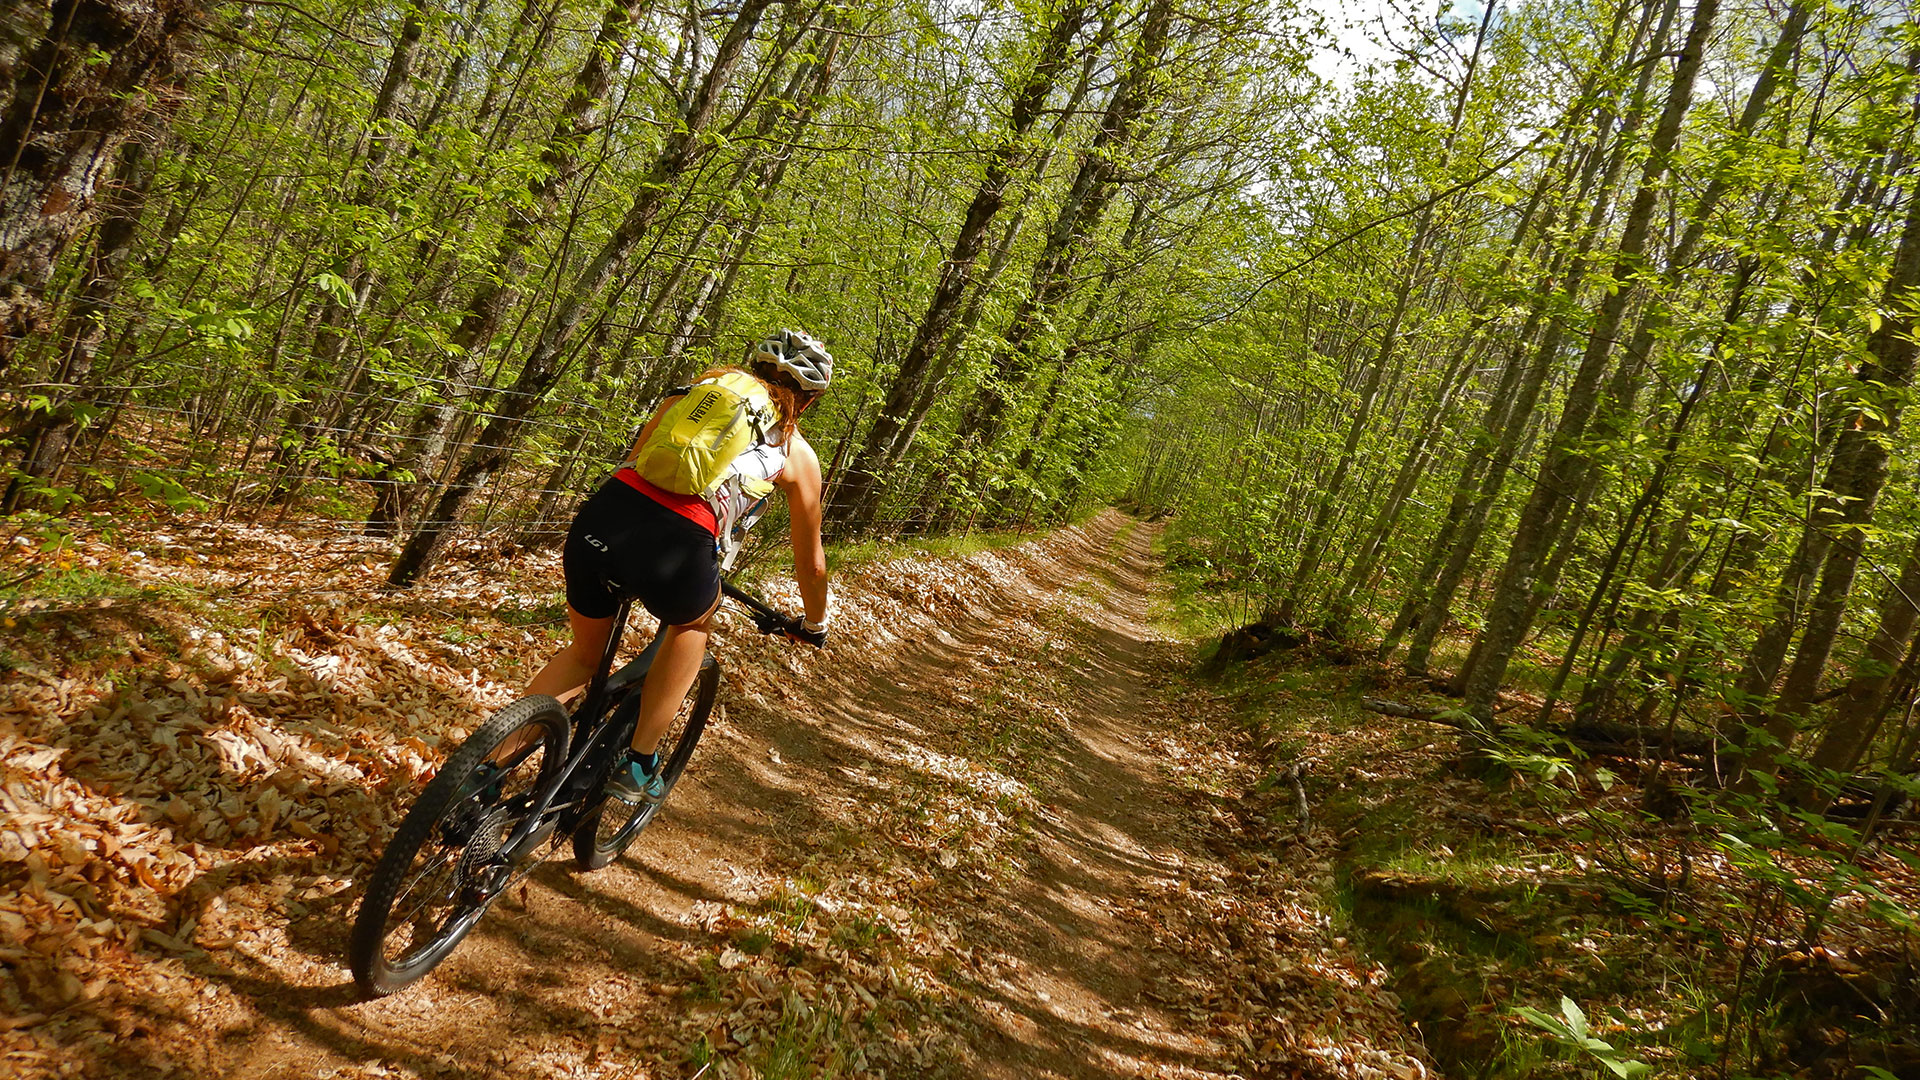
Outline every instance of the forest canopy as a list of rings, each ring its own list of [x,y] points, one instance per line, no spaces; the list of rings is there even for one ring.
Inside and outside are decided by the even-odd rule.
[[[1307,629],[1366,643],[1424,676],[1465,627],[1473,644],[1445,678],[1483,722],[1516,674],[1587,719],[1625,714],[1644,727],[1735,724],[1733,770],[1771,778],[1785,755],[1845,774],[1872,757],[1908,772],[1915,737],[1883,719],[1913,688],[1920,549],[1900,421],[1912,375],[1920,213],[1910,196],[1920,30],[1894,6],[1553,1],[1382,15],[1377,62],[1329,65],[1321,16],[1265,0],[861,8],[753,0],[709,10],[640,0],[244,5],[76,0],[10,16],[3,124],[14,150],[4,178],[6,509],[23,525],[134,497],[227,519],[302,521],[394,540],[391,584],[416,581],[462,528],[548,541],[665,391],[784,325],[817,332],[841,358],[834,391],[807,420],[828,466],[828,526],[837,537],[1037,526],[1111,500],[1174,520],[1180,558],[1213,567],[1219,623]]]
[[[181,6],[179,21],[148,29],[170,69],[80,171],[22,65],[8,109],[11,130],[41,128],[10,177],[10,206],[29,219],[39,192],[76,184],[91,207],[68,225],[55,258],[8,257],[24,293],[1,357],[10,408],[8,509],[49,508],[125,487],[226,515],[324,518],[407,540],[396,583],[419,575],[455,523],[548,534],[666,390],[787,324],[819,334],[840,357],[840,381],[808,422],[838,470],[832,518],[840,534],[1043,520],[1119,485],[1121,434],[1172,371],[1156,343],[1231,304],[1269,225],[1258,192],[1272,189],[1320,94],[1294,14],[1273,5],[850,8],[757,2],[733,7],[480,1],[469,5]],[[47,11],[49,41],[62,13],[135,20],[131,5],[80,2]],[[50,72],[106,97],[59,61]],[[158,80],[129,61],[125,78]]]

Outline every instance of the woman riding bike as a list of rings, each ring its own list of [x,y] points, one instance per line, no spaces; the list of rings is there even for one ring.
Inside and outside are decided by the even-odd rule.
[[[608,782],[607,793],[628,803],[658,801],[664,789],[657,746],[697,676],[720,599],[720,571],[730,565],[747,530],[761,514],[767,493],[777,487],[788,499],[795,574],[804,604],[804,620],[790,636],[817,647],[827,640],[828,576],[821,535],[822,485],[819,457],[797,427],[799,416],[827,389],[833,358],[819,341],[800,331],[783,330],[755,346],[747,369],[717,367],[663,400],[640,434],[621,469],[581,505],[568,532],[562,556],[572,641],[535,676],[526,692],[561,697],[585,685],[605,649],[620,595],[632,596],[665,624],[660,650],[644,682],[637,726],[629,749]],[[676,436],[712,420],[697,409],[667,416],[688,395],[737,404],[752,421],[747,447],[719,466],[723,479],[705,493],[683,493],[648,479]]]

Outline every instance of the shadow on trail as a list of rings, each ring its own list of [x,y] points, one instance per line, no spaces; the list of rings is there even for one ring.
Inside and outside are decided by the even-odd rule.
[[[351,983],[302,987],[277,968],[243,956],[221,953],[222,964],[205,964],[199,973],[253,1004],[260,1018],[246,1028],[224,1033],[221,1043],[242,1043],[271,1033],[272,1053],[258,1057],[243,1047],[218,1066],[217,1074],[238,1080],[279,1075],[287,1059],[368,1061],[407,1068],[422,1076],[485,1077],[546,1077],[553,1075],[527,1049],[560,1040],[583,1052],[606,1019],[591,1007],[589,991],[623,976],[685,986],[700,978],[700,968],[671,947],[695,936],[689,928],[661,917],[657,911],[597,888],[596,876],[577,874],[556,856],[500,900],[447,962],[420,983],[389,997],[363,1001]],[[710,895],[696,883],[659,876],[660,883],[692,900]],[[352,906],[342,905],[340,917],[351,917]]]
[[[972,598],[972,611],[939,624],[904,618],[886,648],[841,645],[785,686],[811,706],[797,711],[729,689],[730,730],[710,732],[665,814],[620,862],[595,874],[576,873],[564,845],[495,907],[441,969],[407,991],[376,1001],[356,1001],[342,958],[361,887],[313,899],[283,926],[286,947],[266,956],[225,948],[188,961],[188,972],[234,997],[192,1071],[241,1079],[322,1074],[344,1062],[381,1062],[425,1075],[465,1078],[551,1076],[535,1050],[555,1046],[587,1058],[607,1014],[593,1000],[641,978],[659,995],[698,987],[725,932],[705,928],[699,910],[767,901],[772,883],[844,834],[930,882],[928,919],[950,924],[985,965],[948,969],[939,1023],[976,1050],[983,1076],[1134,1076],[1143,1062],[1203,1069],[1217,1064],[1206,1042],[1187,1036],[1142,993],[1171,961],[1148,928],[1114,913],[1112,905],[1174,875],[1160,852],[1180,845],[1156,767],[1155,724],[1140,689],[1156,668],[1154,649],[1139,638],[1152,563],[1138,534],[1116,547],[1117,518],[1087,526],[1072,552],[1000,556],[1003,574]],[[127,751],[88,752],[95,730],[64,734],[71,776],[92,788],[136,799],[143,821],[181,827],[180,840],[215,849],[235,867],[157,916],[171,929],[197,904],[241,885],[320,875],[363,878],[418,788],[373,770],[358,784],[293,751],[246,765],[215,744],[218,689],[205,692],[205,729],[176,732],[175,740],[211,768],[212,790],[181,792],[194,812],[170,811],[164,763],[139,760],[168,723],[159,707],[99,721]],[[1003,688],[1034,677],[1059,686],[1066,715],[1046,729],[1045,754],[1058,758],[1039,786],[1044,804],[1008,857],[1017,868],[992,881],[876,826],[909,785],[954,784],[931,764],[959,762],[1018,773],[979,741]],[[399,708],[350,730],[337,712],[309,708],[332,689],[306,672],[288,672],[286,685],[252,712],[298,739],[335,740],[349,732],[371,761],[410,736]],[[358,835],[329,853],[254,849],[291,838],[285,817],[252,836],[226,837],[201,812],[255,804],[269,787]],[[447,691],[383,674],[367,692],[400,704]],[[180,997],[119,1000],[172,1026],[196,1023]],[[1030,656],[1012,631],[1037,624],[1073,647]],[[771,663],[781,655],[770,646],[735,663]],[[311,644],[341,648],[337,634],[321,626]],[[1098,591],[1106,608],[1061,601]],[[647,1022],[672,1032],[670,1013]]]
[[[372,1014],[381,1003],[359,1001],[351,984],[314,991],[286,987],[270,969],[227,972],[220,980],[257,1005],[260,1020],[251,1026],[222,1033],[220,1043],[237,1043],[255,1038],[271,1038],[271,1055],[242,1052],[220,1065],[216,1074],[238,1080],[279,1075],[286,1054],[305,1059],[317,1069],[318,1061],[329,1056],[351,1062],[372,1062],[409,1069],[416,1075],[475,1080],[497,1077],[546,1076],[545,1070],[496,1055],[494,1038],[459,1040],[405,1034],[380,1023]],[[536,1021],[556,1026],[589,1022],[592,1018],[583,1013],[566,1014],[543,1007]]]
[[[1034,662],[1065,685],[1070,720],[1054,730],[1048,751],[1066,766],[1041,785],[1045,806],[1033,819],[1018,878],[985,886],[892,838],[881,839],[901,861],[938,880],[937,893],[972,895],[972,908],[951,911],[964,939],[1011,958],[1002,977],[982,972],[952,975],[959,1026],[987,1037],[977,1049],[986,1063],[1014,1075],[1133,1076],[1127,1059],[1202,1068],[1217,1063],[1205,1043],[1169,1034],[1177,1026],[1164,1016],[1147,1026],[1099,1021],[1160,1011],[1141,994],[1156,974],[1151,931],[1112,915],[1106,906],[1173,874],[1156,853],[1174,839],[1160,833],[1168,816],[1140,691],[1154,665],[1151,649],[1121,615],[1099,609],[1085,618],[1063,612],[1056,599],[1087,579],[1061,559],[1020,560],[1016,576],[977,598],[972,614],[898,640],[884,653],[826,666],[807,690],[831,717],[823,724],[786,724],[773,715],[750,715],[755,731],[772,729],[806,777],[788,777],[788,789],[854,794],[857,809],[878,810],[898,794],[877,778],[924,769],[893,748],[913,749],[1000,769],[978,740],[995,679],[1020,679]],[[1101,566],[1100,591],[1144,618],[1151,561],[1137,540],[1112,567]],[[1038,623],[1076,646],[1063,653],[1010,657],[1009,626]],[[1115,530],[1089,528],[1087,562],[1102,559]],[[829,798],[811,800],[815,828],[836,818]],[[765,794],[742,787],[715,793],[726,800]],[[840,817],[841,824],[857,829],[873,820]],[[722,789],[744,780],[732,773]],[[1069,1000],[1082,1016],[1060,1007]]]

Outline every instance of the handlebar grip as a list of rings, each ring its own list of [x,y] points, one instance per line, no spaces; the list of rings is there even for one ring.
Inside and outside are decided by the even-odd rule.
[[[764,634],[777,634],[785,632],[791,628],[793,621],[776,611],[769,610],[764,612],[755,610],[752,614],[752,619],[757,630]]]
[[[783,613],[723,580],[723,593],[739,602],[747,608],[752,621],[759,632],[771,635],[790,633],[800,628],[801,620]]]

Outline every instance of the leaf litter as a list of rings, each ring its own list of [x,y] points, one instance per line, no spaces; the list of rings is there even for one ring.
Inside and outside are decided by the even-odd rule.
[[[1058,861],[1054,834],[1112,827],[1062,803],[1089,750],[1078,735],[1095,681],[1108,588],[1087,586],[1131,527],[1111,515],[1016,547],[951,559],[908,554],[864,564],[836,577],[835,647],[818,655],[724,628],[716,646],[728,670],[728,698],[696,770],[752,767],[810,779],[805,805],[776,815],[777,835],[686,909],[686,933],[655,942],[667,959],[552,976],[567,1010],[548,1004],[514,1025],[515,1003],[472,977],[443,973],[375,1005],[351,1005],[340,956],[362,876],[443,754],[504,703],[559,644],[558,557],[470,545],[425,584],[401,596],[378,590],[384,550],[290,531],[172,520],[155,555],[81,533],[61,553],[67,564],[125,579],[140,591],[101,607],[84,598],[15,603],[0,696],[0,1050],[8,1075],[209,1075],[295,1062],[316,1076],[689,1076],[705,1065],[709,1076],[1425,1076],[1425,1058],[1379,976],[1315,907],[1327,862],[1283,866],[1248,854],[1245,821],[1219,807],[1258,778],[1250,753],[1218,725],[1218,703],[1180,680],[1186,648],[1154,641],[1140,715],[1104,717],[1168,764],[1154,814],[1165,831],[1143,846],[1153,871],[1071,899],[1129,949],[1136,991],[1077,978],[1078,946],[1037,949],[1027,928],[1048,921],[1032,899]],[[536,875],[462,950],[485,949],[489,933],[532,933],[558,879]],[[437,1012],[501,1022],[493,1048],[447,1041]],[[824,749],[786,740],[800,728],[836,732]],[[358,1053],[338,1051],[313,1030],[354,1033]],[[766,585],[777,604],[798,604],[790,582]],[[1063,1015],[1122,1048],[1101,1049]],[[300,1032],[288,1009],[316,1019]]]

